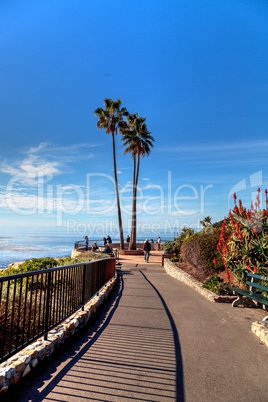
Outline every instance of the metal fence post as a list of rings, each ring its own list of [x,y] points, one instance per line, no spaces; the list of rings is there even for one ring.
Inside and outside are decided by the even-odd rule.
[[[83,278],[82,293],[82,301],[81,299],[82,305],[82,311],[84,311],[85,298],[86,282],[86,263],[83,268]]]
[[[45,330],[44,339],[47,340],[49,324],[50,308],[50,302],[51,284],[52,272],[50,271],[48,271],[47,284],[46,305],[45,314]]]

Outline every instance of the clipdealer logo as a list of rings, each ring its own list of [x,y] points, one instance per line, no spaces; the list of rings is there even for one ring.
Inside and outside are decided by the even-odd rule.
[[[19,174],[12,177],[6,187],[5,203],[12,212],[22,215],[49,215],[55,217],[57,225],[61,226],[67,218],[76,217],[78,222],[80,216],[98,219],[109,219],[117,221],[117,206],[114,188],[114,177],[103,173],[90,173],[86,175],[85,185],[67,184],[57,184],[53,183],[54,176],[40,172],[29,185],[30,176]],[[208,192],[213,186],[212,184],[195,186],[185,183],[177,185],[172,176],[172,172],[168,171],[166,181],[161,185],[150,183],[137,187],[137,216],[142,217],[144,222],[158,222],[159,217],[170,220],[167,225],[171,226],[178,217],[187,222],[187,217],[204,214]],[[125,217],[125,221],[132,215],[132,186],[130,182],[121,187],[119,191],[121,210]],[[180,224],[176,220],[176,225]]]
[[[244,178],[235,184],[230,190],[228,194],[228,210],[231,210],[233,207],[233,198],[234,192],[239,200],[240,197],[238,194],[246,191],[251,193],[251,198],[249,199],[254,200],[256,196],[256,188],[261,187],[263,184],[263,172],[260,170],[250,175],[248,179]]]

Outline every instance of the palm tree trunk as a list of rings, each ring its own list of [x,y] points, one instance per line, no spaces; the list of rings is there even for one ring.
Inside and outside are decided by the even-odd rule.
[[[139,167],[139,156],[138,159],[138,163],[135,154],[134,158],[133,179],[133,190],[132,211],[132,216],[131,235],[130,246],[128,247],[132,250],[136,250],[136,233],[137,217],[137,213],[136,208],[137,210],[137,187],[138,183]]]
[[[120,247],[122,251],[124,248],[124,239],[122,221],[121,212],[120,201],[118,185],[117,171],[116,160],[115,138],[115,136],[114,131],[112,134],[112,141],[113,157],[114,175],[116,194],[117,205],[118,217],[118,221],[120,240]]]

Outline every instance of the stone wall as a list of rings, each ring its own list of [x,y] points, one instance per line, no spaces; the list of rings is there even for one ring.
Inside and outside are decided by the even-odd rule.
[[[164,259],[164,268],[167,273],[171,276],[181,281],[190,286],[206,297],[209,300],[213,302],[217,301],[218,296],[216,295],[212,292],[202,287],[202,283],[199,282],[192,277],[192,276],[185,272],[168,259]]]
[[[143,250],[143,242],[137,242],[136,245],[136,249],[139,250]],[[121,253],[120,247],[120,243],[113,243],[110,245],[114,248],[117,248],[120,252]],[[156,243],[150,243],[151,245],[151,249],[154,250],[158,250],[158,244]],[[127,250],[129,249],[129,243],[124,243],[124,249]],[[163,250],[163,243],[161,246],[161,250]]]
[[[65,340],[74,334],[78,330],[85,325],[108,296],[116,283],[117,276],[115,276],[99,291],[98,295],[96,295],[84,306],[84,311],[80,310],[75,313],[48,333],[48,339],[45,341],[43,336],[6,361],[0,364],[0,394],[5,393],[11,385],[16,383],[21,380],[29,373],[42,361],[53,353],[57,347],[63,344]]]
[[[256,321],[251,324],[251,329],[254,334],[268,347],[268,324],[267,320],[265,321]]]
[[[142,255],[144,254],[143,250],[132,250],[127,249],[123,250],[120,250],[119,255],[119,256],[124,255],[131,255],[135,256],[138,255]]]

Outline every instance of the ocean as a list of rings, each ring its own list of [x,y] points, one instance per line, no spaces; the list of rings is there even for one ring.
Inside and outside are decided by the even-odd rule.
[[[38,235],[20,234],[18,235],[4,235],[0,236],[0,267],[3,268],[14,262],[23,261],[34,258],[55,257],[65,257],[70,256],[76,240],[84,240],[79,238],[66,235]]]
[[[83,241],[83,236],[71,235],[61,233],[59,234],[52,231],[44,234],[40,233],[36,234],[24,233],[16,233],[9,231],[9,233],[0,234],[0,268],[5,268],[10,264],[14,262],[24,261],[29,259],[36,258],[53,257],[53,258],[70,256],[73,248],[76,241]],[[145,238],[157,240],[157,235],[152,235],[148,232],[147,234],[137,234],[137,241],[143,241]],[[91,244],[96,240],[100,246],[103,244],[103,235],[92,235],[89,239],[89,244]],[[162,234],[160,232],[160,236],[163,242],[173,239],[172,235]],[[112,237],[113,242],[119,242],[119,238]]]

